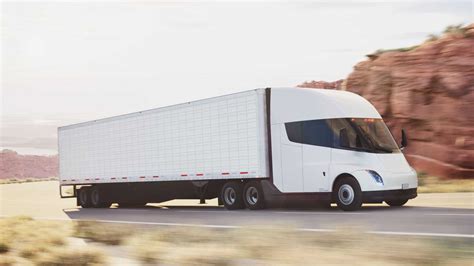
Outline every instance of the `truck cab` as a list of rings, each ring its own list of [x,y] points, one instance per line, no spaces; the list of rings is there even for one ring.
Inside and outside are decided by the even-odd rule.
[[[384,201],[391,206],[400,206],[416,196],[417,184],[417,175],[414,169],[410,167],[398,145],[380,115],[372,105],[362,97],[351,92],[319,89],[290,89],[272,89],[271,94],[270,117],[272,169],[273,186],[282,193],[295,193],[327,195],[327,200],[335,203],[344,210],[354,210],[359,208],[362,203],[380,203]]]

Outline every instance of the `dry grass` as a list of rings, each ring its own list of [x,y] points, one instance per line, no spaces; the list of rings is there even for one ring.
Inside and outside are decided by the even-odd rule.
[[[286,227],[270,227],[266,226],[229,230],[206,230],[194,228],[174,229],[164,228],[136,235],[127,243],[136,259],[147,264],[182,265],[300,265],[329,264],[361,264],[384,265],[461,264],[472,261],[474,257],[472,252],[473,242],[463,242],[459,240],[454,240],[449,243],[436,241],[431,239],[379,236],[364,234],[357,230],[346,229],[332,233],[318,233],[297,231]]]
[[[72,227],[71,223],[61,221],[38,221],[28,217],[19,216],[5,219],[0,219],[0,244],[2,252],[0,261],[0,265],[82,265],[101,264],[105,261],[103,255],[98,251],[87,248],[87,250],[69,245],[68,238],[72,233]]]
[[[111,245],[119,245],[127,238],[134,234],[135,230],[133,226],[129,226],[117,224],[103,223],[98,222],[94,221],[77,221],[75,224],[74,236],[77,237],[87,239],[92,241],[106,244]]]
[[[419,184],[418,191],[420,193],[443,193],[464,192],[474,192],[474,179],[444,179],[427,175],[421,172],[418,177]]]
[[[88,247],[86,248],[58,247],[51,249],[47,252],[40,254],[34,261],[36,265],[52,266],[69,265],[75,265],[79,266],[86,265],[102,265],[106,262],[105,257],[100,250]]]
[[[446,239],[439,239],[393,236],[380,236],[362,233],[366,228],[341,228],[337,231],[328,233],[302,232],[291,227],[279,226],[270,226],[248,227],[236,229],[212,229],[185,227],[140,227],[88,221],[76,223],[35,221],[27,217],[17,217],[0,220],[2,242],[5,248],[0,257],[0,265],[104,265],[107,261],[101,250],[96,249],[100,244],[73,246],[67,240],[72,234],[110,245],[122,244],[126,247],[123,251],[130,251],[130,255],[143,264],[180,265],[301,265],[330,264],[413,265],[469,265],[474,259],[474,240]]]

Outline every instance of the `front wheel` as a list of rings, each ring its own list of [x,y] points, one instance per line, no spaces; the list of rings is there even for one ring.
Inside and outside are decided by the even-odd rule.
[[[344,177],[338,181],[335,187],[334,196],[338,207],[345,211],[352,211],[356,210],[360,208],[362,204],[362,194],[360,186],[356,180],[352,177]]]
[[[394,200],[387,200],[385,201],[389,206],[394,207],[400,207],[407,203],[408,201],[408,199],[396,199]]]
[[[265,207],[265,203],[263,195],[263,192],[259,181],[251,181],[246,184],[244,188],[243,195],[244,202],[247,208],[251,210],[263,209]]]

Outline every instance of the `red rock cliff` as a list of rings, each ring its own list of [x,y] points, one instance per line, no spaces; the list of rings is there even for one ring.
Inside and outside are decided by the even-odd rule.
[[[58,177],[58,156],[49,156],[27,155],[20,155],[13,151],[8,150],[4,150],[0,152],[0,179],[13,178],[39,178]]]
[[[428,41],[417,47],[393,51],[379,52],[369,56],[368,60],[358,63],[343,84],[342,88],[360,94],[371,102],[379,111],[398,140],[400,136],[400,129],[405,128],[409,139],[409,145],[405,152],[407,158],[416,169],[432,175],[453,178],[474,178],[474,24],[456,31],[452,31],[435,40]]]

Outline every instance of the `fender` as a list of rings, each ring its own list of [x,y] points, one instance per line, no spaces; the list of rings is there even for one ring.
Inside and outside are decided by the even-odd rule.
[[[358,182],[360,186],[362,191],[374,191],[383,190],[385,189],[383,184],[379,183],[377,183],[368,171],[364,170],[358,170],[350,173],[350,175],[354,176]]]

